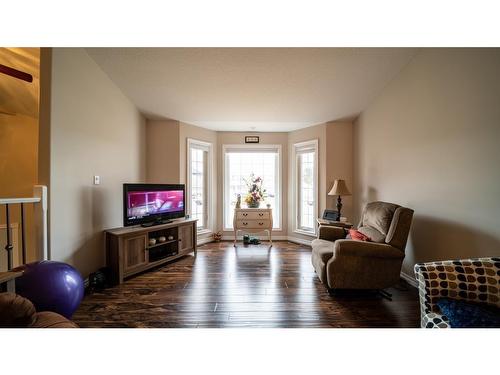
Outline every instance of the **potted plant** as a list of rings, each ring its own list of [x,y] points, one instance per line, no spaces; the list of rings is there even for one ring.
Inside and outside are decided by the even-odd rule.
[[[212,235],[215,242],[220,242],[222,239],[222,232],[220,231],[216,231],[218,232],[214,232],[213,235]]]
[[[263,181],[261,177],[256,176],[252,173],[248,180],[244,179],[248,189],[248,193],[246,195],[244,200],[249,208],[259,208],[260,204],[267,196],[266,189],[264,189],[262,185]]]

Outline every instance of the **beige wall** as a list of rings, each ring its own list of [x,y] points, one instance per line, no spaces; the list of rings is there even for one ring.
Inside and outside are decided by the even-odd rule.
[[[326,201],[326,208],[336,210],[337,197],[327,195],[333,186],[335,179],[344,179],[349,190],[353,193],[353,126],[351,122],[329,122],[326,127],[326,138],[327,142],[326,149],[326,183],[325,187]],[[352,196],[346,196],[342,198],[342,208],[341,215],[352,222],[353,218],[353,211]],[[320,210],[320,215],[323,213]]]
[[[33,195],[33,187],[37,182],[37,156],[38,134],[38,119],[18,114],[14,116],[0,114],[0,197],[5,197],[9,198],[18,197],[28,197]]]
[[[146,125],[146,178],[148,183],[179,183],[180,179],[180,145],[179,141],[180,131],[180,126],[178,121],[172,120],[147,120]]]
[[[355,210],[357,218],[367,201],[384,200],[411,207],[416,211],[403,269],[406,274],[412,275],[415,262],[481,256],[498,255],[500,247],[499,215],[500,209],[500,154],[499,150],[500,132],[500,49],[423,49],[400,74],[362,114],[355,124],[354,142],[355,148]]]
[[[67,262],[77,267],[84,277],[105,264],[105,254],[103,244],[103,229],[122,226],[122,183],[127,182],[142,182],[145,178],[145,121],[135,107],[99,68],[83,49],[71,48],[57,48],[52,51],[51,118],[50,141],[51,145],[50,170],[50,249],[52,259]],[[101,185],[92,185],[94,175],[101,175]]]

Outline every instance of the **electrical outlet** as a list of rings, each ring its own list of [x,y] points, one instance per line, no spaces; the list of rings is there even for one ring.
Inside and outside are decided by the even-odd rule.
[[[98,175],[94,176],[94,185],[100,185],[100,176],[96,176]]]

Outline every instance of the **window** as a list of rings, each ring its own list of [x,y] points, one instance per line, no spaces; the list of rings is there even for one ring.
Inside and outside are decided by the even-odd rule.
[[[210,162],[212,159],[212,144],[192,139],[187,139],[188,145],[187,150],[188,154],[187,167],[187,194],[186,198],[188,211],[193,219],[197,219],[197,226],[198,232],[210,231],[211,227],[210,208],[210,189],[211,173]]]
[[[273,229],[281,229],[281,178],[280,171],[281,149],[280,145],[223,145],[224,163],[224,230],[231,230],[233,227],[233,220],[234,210],[238,194],[240,194],[242,199],[242,207],[246,206],[244,199],[248,189],[244,180],[249,178],[252,173],[257,177],[262,177],[262,186],[266,191],[268,196],[265,201],[260,204],[263,209],[268,202],[273,210]]]
[[[316,234],[316,228],[317,208],[318,186],[317,179],[318,173],[318,141],[314,140],[295,144],[293,149],[295,162],[294,174],[295,188],[294,190],[295,214],[296,221],[295,226],[297,232],[303,232],[306,234]]]

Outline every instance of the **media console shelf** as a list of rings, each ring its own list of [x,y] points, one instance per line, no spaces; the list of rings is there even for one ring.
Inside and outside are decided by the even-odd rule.
[[[122,283],[125,278],[179,258],[192,252],[196,252],[196,219],[180,219],[167,224],[156,225],[149,227],[133,226],[116,228],[105,231],[107,265],[111,272],[111,282],[115,284]],[[156,244],[149,243],[152,238],[156,239]],[[160,241],[160,237],[165,237],[164,241]]]

